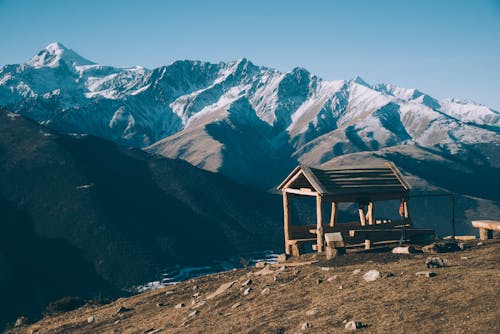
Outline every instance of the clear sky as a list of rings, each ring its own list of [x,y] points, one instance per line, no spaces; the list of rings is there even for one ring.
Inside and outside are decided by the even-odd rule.
[[[472,99],[500,111],[500,0],[392,0],[302,0],[250,0],[246,1],[228,0],[138,0],[134,1],[124,0],[0,0],[0,65],[25,61],[51,42],[58,41],[89,59],[100,63],[122,67],[141,65],[150,68],[168,64],[179,59],[193,59],[217,62],[246,57],[256,64],[287,71],[296,66],[301,66],[326,79],[348,79],[358,75],[370,83],[382,82],[420,89],[438,98],[452,97]]]

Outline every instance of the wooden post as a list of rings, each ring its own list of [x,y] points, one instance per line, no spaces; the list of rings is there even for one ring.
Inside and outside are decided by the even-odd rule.
[[[369,250],[370,248],[371,250],[371,240],[367,239],[365,241],[365,249]]]
[[[284,190],[283,191],[283,200],[284,220],[284,228],[285,248],[285,253],[290,256],[291,251],[291,247],[289,243],[289,232],[290,218],[289,197],[288,193]]]
[[[330,221],[330,227],[334,227],[337,219],[337,207],[336,202],[332,202],[331,216]]]
[[[317,224],[317,252],[322,254],[323,250],[323,212],[322,207],[323,199],[320,195],[316,195],[316,202]]]
[[[364,206],[361,204],[359,204],[358,208],[360,220],[361,226],[365,226],[366,224],[366,217],[364,211]]]
[[[480,235],[480,239],[482,240],[486,240],[494,238],[493,237],[493,231],[485,228],[480,228],[479,231]]]
[[[368,205],[367,214],[368,223],[369,225],[373,225],[374,223],[374,203],[372,202],[371,201]]]
[[[403,203],[404,209],[404,216],[405,220],[408,220],[409,218],[409,214],[408,203],[406,199],[405,199]]]

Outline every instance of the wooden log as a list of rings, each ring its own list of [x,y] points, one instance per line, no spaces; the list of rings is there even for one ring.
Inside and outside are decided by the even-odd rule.
[[[323,251],[323,200],[321,196],[317,194],[316,199],[316,203],[317,225],[317,249],[318,253],[322,253]]]
[[[283,191],[283,199],[284,221],[284,227],[285,249],[285,253],[288,255],[292,254],[291,253],[291,248],[289,243],[290,237],[290,233],[289,229],[290,223],[290,211],[288,193],[285,191]]]
[[[372,202],[371,201],[368,205],[367,214],[367,218],[369,226],[370,225],[374,225],[374,203]]]
[[[414,248],[415,247],[409,246],[405,247],[396,247],[392,249],[392,253],[395,254],[413,254],[416,252]]]
[[[366,225],[366,221],[365,219],[366,217],[364,211],[364,206],[360,204],[359,204],[358,208],[360,220],[361,226],[365,226]]]
[[[332,201],[331,215],[330,222],[330,227],[334,227],[337,219],[337,205],[335,201]]]

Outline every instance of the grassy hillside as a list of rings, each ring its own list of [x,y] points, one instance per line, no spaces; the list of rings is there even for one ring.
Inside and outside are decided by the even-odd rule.
[[[0,309],[5,310],[0,317],[0,321],[13,318],[21,313],[31,315],[41,310],[48,301],[68,295],[89,295],[100,290],[110,293],[129,285],[154,279],[159,270],[170,264],[200,264],[207,260],[250,251],[279,248],[282,242],[280,198],[263,192],[245,188],[221,176],[195,168],[187,163],[150,155],[142,151],[123,148],[109,142],[91,137],[59,135],[31,121],[1,110],[0,115],[0,261]]]

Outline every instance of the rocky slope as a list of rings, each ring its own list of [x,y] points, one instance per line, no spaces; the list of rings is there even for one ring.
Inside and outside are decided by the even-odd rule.
[[[2,311],[0,322],[15,316],[20,312],[35,313],[41,309],[51,300],[70,295],[88,295],[102,291],[111,294],[124,287],[153,280],[162,269],[171,264],[183,265],[204,264],[209,260],[252,251],[280,248],[282,240],[280,206],[281,198],[241,186],[220,175],[198,169],[187,163],[148,154],[140,150],[123,148],[104,140],[89,136],[74,136],[60,135],[21,116],[0,109],[0,240],[0,307]]]
[[[496,333],[499,329],[497,296],[500,288],[497,278],[499,242],[492,240],[479,248],[473,240],[470,249],[454,253],[438,254],[448,262],[446,268],[430,269],[437,274],[433,277],[416,276],[417,272],[426,271],[426,254],[405,255],[385,253],[352,253],[326,262],[322,257],[312,258],[306,255],[295,261],[320,260],[318,263],[295,266],[289,262],[262,269],[244,269],[207,276],[129,298],[123,298],[99,307],[90,305],[65,314],[46,318],[32,325],[18,328],[8,333],[69,333],[250,333],[346,333],[346,321],[356,321],[366,326],[357,330],[364,333]],[[367,283],[363,276],[370,270],[378,270],[381,277]]]

